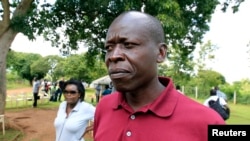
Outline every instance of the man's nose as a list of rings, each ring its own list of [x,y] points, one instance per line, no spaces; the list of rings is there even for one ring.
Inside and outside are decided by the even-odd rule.
[[[124,58],[124,54],[123,45],[122,44],[118,44],[114,46],[113,50],[109,53],[108,54],[108,60],[112,62],[115,62],[124,60],[125,56]]]

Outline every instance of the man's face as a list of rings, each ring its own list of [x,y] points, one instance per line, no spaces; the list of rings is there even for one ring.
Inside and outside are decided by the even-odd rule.
[[[105,47],[107,52],[105,58],[105,62],[109,72],[110,76],[115,87],[119,91],[132,91],[139,88],[146,87],[147,83],[149,83],[157,74],[157,59],[158,49],[157,45],[151,38],[150,34],[146,28],[144,28],[143,21],[135,21],[131,18],[123,18],[118,21],[114,22],[110,27],[106,39]]]

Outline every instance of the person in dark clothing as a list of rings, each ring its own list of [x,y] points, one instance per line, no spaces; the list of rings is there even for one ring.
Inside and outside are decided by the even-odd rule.
[[[225,120],[229,117],[230,113],[230,109],[227,103],[223,98],[218,96],[217,93],[218,92],[214,89],[211,89],[210,92],[210,97],[209,97],[205,100],[203,104],[206,106],[214,109],[214,103],[216,103],[217,99],[219,104],[222,108],[223,108],[228,116],[226,116],[228,117],[223,119]],[[217,105],[215,108],[216,112],[217,111],[217,107],[216,109]],[[219,110],[218,113],[222,113],[220,111],[222,110]],[[224,115],[223,113],[222,115]]]
[[[33,100],[34,98],[33,106],[34,108],[37,107],[37,103],[38,97],[40,86],[40,82],[35,76],[33,83]]]
[[[97,84],[95,88],[96,102],[97,104],[99,102],[101,91],[101,85],[99,84]]]
[[[55,94],[59,97],[58,98],[59,103],[61,101],[62,91],[64,86],[65,80],[64,82],[64,78],[61,78],[63,79],[58,82],[59,88],[58,86],[57,94]]]
[[[102,93],[102,96],[104,96],[112,93],[112,91],[109,86],[110,85],[105,85],[105,89]]]

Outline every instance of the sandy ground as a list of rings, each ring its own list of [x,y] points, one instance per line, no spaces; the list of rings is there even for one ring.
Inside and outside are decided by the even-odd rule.
[[[55,140],[55,133],[53,125],[53,121],[56,115],[56,113],[57,109],[43,110],[34,108],[33,110],[31,107],[31,109],[19,111],[17,112],[6,112],[5,114],[9,124],[13,127],[15,127],[22,131],[25,135],[25,138],[24,136],[23,141],[35,141],[33,140],[40,141],[51,141]]]
[[[44,110],[44,109],[35,108],[31,108],[29,109],[14,111],[6,111],[5,114],[5,118],[7,122],[7,126],[16,128],[22,131],[25,135],[22,141],[54,141],[55,139],[55,130],[53,124],[55,116],[56,116],[57,108]],[[21,92],[32,92],[31,88],[22,88],[24,89],[13,90],[7,91],[7,94],[13,94]],[[85,139],[90,139],[91,137],[91,133],[87,134],[86,133]]]

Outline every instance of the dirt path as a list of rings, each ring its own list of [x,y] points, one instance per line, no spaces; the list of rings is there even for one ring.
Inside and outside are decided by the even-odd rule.
[[[22,131],[25,135],[25,136],[22,141],[54,141],[55,139],[55,130],[53,124],[57,111],[57,108],[49,109],[46,110],[37,108],[32,108],[28,109],[15,111],[6,111],[5,114],[7,122],[7,126],[14,127]],[[7,91],[7,94],[13,94],[23,92],[31,92],[31,88],[24,88],[22,89]],[[88,134],[84,137],[88,138],[91,138],[91,134]]]
[[[43,110],[36,108],[30,108],[32,109],[20,110],[17,112],[6,112],[5,114],[9,124],[13,127],[15,127],[22,131],[25,135],[25,136],[22,141],[35,141],[33,140],[40,141],[51,141],[55,140],[55,133],[53,125],[53,122],[56,115],[57,109],[53,109]]]

